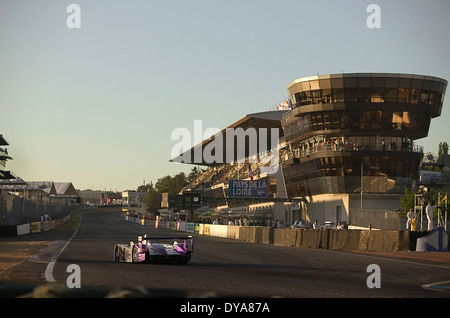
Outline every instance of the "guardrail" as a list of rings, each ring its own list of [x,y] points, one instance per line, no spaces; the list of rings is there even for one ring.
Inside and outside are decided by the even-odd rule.
[[[259,226],[235,226],[197,223],[193,223],[182,221],[160,221],[148,220],[125,216],[125,220],[154,228],[162,228],[170,230],[194,233],[196,234],[233,239],[254,243],[271,244],[279,246],[330,249],[365,250],[368,251],[389,251],[410,250],[410,235],[409,231],[401,230],[346,230],[324,229],[275,228]]]

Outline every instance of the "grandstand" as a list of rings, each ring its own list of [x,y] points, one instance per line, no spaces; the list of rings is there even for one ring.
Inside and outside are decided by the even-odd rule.
[[[192,158],[187,163],[206,167],[191,184],[186,187],[186,191],[193,190],[202,192],[202,207],[196,211],[199,216],[217,218],[220,223],[237,222],[250,222],[265,225],[275,222],[285,224],[290,223],[293,209],[297,214],[301,206],[301,198],[288,198],[281,168],[273,173],[260,173],[270,164],[266,161],[253,159],[249,151],[251,139],[247,136],[243,141],[245,150],[244,157],[240,156],[238,142],[234,143],[233,162],[227,162],[225,151],[222,162],[207,163],[202,156],[202,161],[195,161],[194,153],[196,148],[201,147],[202,151],[216,139],[205,140],[171,160],[175,162],[183,162],[182,158]],[[283,139],[283,131],[281,125],[282,116],[289,110],[278,110],[249,114],[221,130],[220,134],[226,136],[227,129],[237,129],[241,128],[245,131],[250,128],[258,129],[267,128],[267,147],[261,150],[260,136],[257,135],[258,154],[262,151],[277,151],[276,161],[279,162],[279,147]],[[268,186],[267,191],[267,197],[259,198],[229,198],[228,193],[228,180],[252,180],[265,180]],[[275,149],[271,149],[270,141],[272,129],[277,129],[279,139]],[[230,141],[223,137],[222,149],[226,149]]]

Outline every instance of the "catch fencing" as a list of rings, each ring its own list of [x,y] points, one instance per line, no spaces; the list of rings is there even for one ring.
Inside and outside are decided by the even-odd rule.
[[[365,209],[349,208],[349,219],[348,223],[354,226],[365,227],[369,227],[369,225],[373,228],[377,229],[388,230],[401,230],[402,226],[402,221],[400,212],[391,210],[379,209]]]
[[[65,200],[57,203],[46,204],[28,200],[3,192],[5,193],[0,193],[0,226],[8,226],[28,223],[45,221],[59,219],[63,218],[82,206],[78,203]],[[47,220],[43,216],[48,216]]]

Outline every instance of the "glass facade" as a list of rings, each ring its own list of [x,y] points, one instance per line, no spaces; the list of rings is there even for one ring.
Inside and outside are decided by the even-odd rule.
[[[282,159],[282,165],[288,192],[290,197],[327,193],[349,193],[361,191],[361,172],[368,185],[363,187],[365,192],[382,193],[403,193],[405,187],[410,185],[417,176],[423,148],[414,144],[414,140],[427,136],[431,119],[440,115],[448,81],[434,77],[408,74],[372,73],[358,73],[315,76],[298,79],[288,86],[289,97],[293,110],[283,116],[282,123],[286,145]]]
[[[351,111],[324,111],[307,113],[300,116],[292,116],[284,117],[282,121],[285,136],[288,141],[297,139],[299,137],[318,132],[328,132],[345,130],[348,135],[362,134],[361,132],[387,135],[412,136],[416,138],[426,137],[432,116],[422,112],[397,111],[387,110],[370,111],[364,110],[359,111],[353,110]]]
[[[403,103],[415,105],[422,105],[441,108],[443,102],[448,81],[438,78],[426,76],[403,74],[369,74],[344,74],[336,75],[316,76],[312,78],[306,78],[295,81],[288,87],[289,96],[293,109],[305,105],[339,103]]]
[[[420,104],[422,105],[439,107],[442,103],[445,94],[440,91],[434,91],[422,89],[400,88],[390,88],[386,87],[380,88],[374,88],[361,87],[357,88],[321,89],[315,90],[301,91],[293,94],[290,98],[292,102],[293,108],[301,106],[321,103],[325,104],[334,103],[383,103],[387,102],[394,103]]]

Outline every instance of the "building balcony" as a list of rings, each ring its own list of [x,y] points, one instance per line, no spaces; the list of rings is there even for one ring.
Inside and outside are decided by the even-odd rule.
[[[399,146],[395,143],[385,144],[387,143],[366,143],[361,145],[351,141],[346,141],[339,143],[329,141],[327,142],[318,142],[307,147],[302,147],[294,148],[292,152],[284,151],[281,157],[281,162],[285,165],[290,165],[320,157],[350,156],[352,152],[365,152],[369,153],[374,151],[381,152],[387,152],[391,154],[402,152],[405,153],[410,152],[423,154],[423,146],[411,144],[405,141],[401,142]]]

